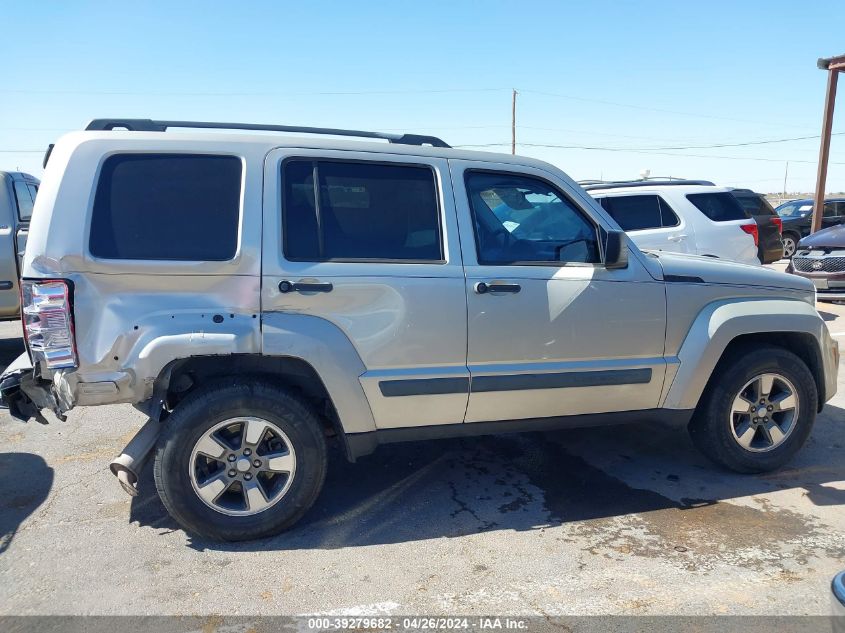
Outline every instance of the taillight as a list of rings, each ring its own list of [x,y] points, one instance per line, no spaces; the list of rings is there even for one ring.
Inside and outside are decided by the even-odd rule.
[[[759,240],[758,227],[756,223],[746,224],[740,225],[740,228],[745,232],[753,236],[755,247],[759,245]]]
[[[72,368],[77,366],[77,356],[74,337],[70,289],[68,282],[61,280],[22,280],[21,284],[23,325],[27,343],[34,362],[43,361],[48,369]]]
[[[777,217],[772,219],[772,223],[777,227],[779,234],[782,234],[783,224],[781,217]]]

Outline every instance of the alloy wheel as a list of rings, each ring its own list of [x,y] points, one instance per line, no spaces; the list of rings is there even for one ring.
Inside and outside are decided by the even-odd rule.
[[[280,501],[291,487],[296,469],[296,455],[290,439],[277,425],[259,417],[238,417],[228,419],[215,425],[201,436],[192,450],[189,466],[190,480],[195,492],[207,506],[220,513],[232,516],[251,516],[266,510]]]
[[[745,384],[736,396],[731,407],[730,426],[733,436],[741,448],[750,452],[764,452],[772,450],[783,444],[795,428],[799,412],[799,397],[793,384],[785,377],[776,373],[764,373],[753,378]]]
[[[783,254],[784,258],[788,259],[792,257],[796,250],[796,244],[795,240],[791,237],[787,236],[782,236],[783,248]]]

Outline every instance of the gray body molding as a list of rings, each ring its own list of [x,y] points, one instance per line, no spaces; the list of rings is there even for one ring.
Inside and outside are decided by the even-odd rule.
[[[359,378],[366,370],[356,350],[345,334],[335,324],[316,316],[275,312],[268,312],[263,315],[263,355],[298,358],[310,364],[321,379],[333,403],[345,433],[362,433],[375,430],[374,418]]]
[[[678,353],[679,365],[662,406],[671,409],[694,409],[708,381],[728,344],[738,336],[760,333],[801,333],[811,335],[816,342],[824,372],[824,391],[820,394],[822,403],[836,392],[835,358],[826,351],[832,349],[829,332],[813,306],[803,301],[783,299],[746,299],[740,300],[728,300],[711,303],[700,311],[691,326]]]

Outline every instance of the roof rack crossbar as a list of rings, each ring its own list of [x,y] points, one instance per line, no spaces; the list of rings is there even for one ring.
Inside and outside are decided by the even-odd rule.
[[[131,131],[147,131],[162,132],[170,128],[223,129],[284,132],[370,138],[387,140],[391,143],[407,145],[429,145],[436,147],[447,148],[451,147],[438,137],[413,134],[394,134],[368,131],[312,127],[245,123],[134,119],[94,119],[85,128],[89,131],[104,131],[122,128]]]

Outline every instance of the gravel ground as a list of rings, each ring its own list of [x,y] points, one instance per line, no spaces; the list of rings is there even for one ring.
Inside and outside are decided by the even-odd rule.
[[[292,531],[270,540],[226,546],[189,537],[172,522],[156,497],[149,468],[141,482],[141,495],[131,500],[106,468],[144,419],[128,405],[74,409],[66,422],[24,424],[0,414],[0,614],[388,614],[829,614],[829,582],[835,572],[845,567],[845,435],[845,383],[840,373],[840,393],[824,410],[806,447],[786,469],[765,476],[739,476],[716,469],[694,450],[684,430],[653,424],[388,446],[352,465],[334,455],[324,491],[312,511]],[[6,362],[21,348],[18,323],[0,324],[0,354]],[[845,337],[845,306],[819,305],[833,332]]]

